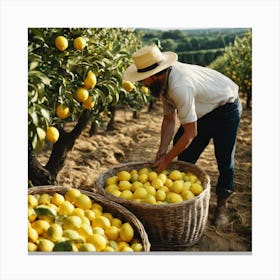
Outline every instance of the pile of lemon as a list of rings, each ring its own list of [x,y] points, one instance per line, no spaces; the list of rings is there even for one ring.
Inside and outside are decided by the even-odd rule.
[[[89,196],[74,188],[70,188],[64,195],[57,193],[51,195],[47,193],[37,194],[28,194],[28,251],[42,251],[46,252],[57,251],[72,251],[76,252],[80,251],[107,252],[138,252],[143,251],[143,245],[141,241],[135,237],[134,230],[131,224],[118,218],[113,216],[110,212],[106,212],[100,204],[91,200]]]
[[[134,169],[130,171],[125,170],[119,171],[116,175],[109,177],[105,180],[105,190],[109,193],[115,196],[141,203],[160,204],[178,203],[187,200],[191,199],[200,194],[203,190],[201,182],[197,176],[191,172],[183,172],[179,170],[165,170],[159,174],[158,174],[150,168],[145,167],[139,170]]]

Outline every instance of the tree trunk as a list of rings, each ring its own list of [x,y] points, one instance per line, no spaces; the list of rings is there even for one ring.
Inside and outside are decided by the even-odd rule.
[[[47,163],[44,167],[40,164],[36,158],[33,150],[31,144],[29,147],[29,167],[28,173],[29,179],[32,185],[44,185],[55,184],[57,175],[64,165],[65,160],[69,151],[73,148],[75,142],[85,128],[87,124],[90,114],[90,110],[83,110],[83,111],[76,125],[71,132],[65,132],[62,128],[58,128],[60,133],[60,136],[58,140],[53,146],[51,154],[49,159]]]

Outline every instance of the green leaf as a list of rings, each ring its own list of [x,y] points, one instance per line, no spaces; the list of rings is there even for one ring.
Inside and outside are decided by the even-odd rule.
[[[53,251],[73,251],[73,246],[71,242],[72,241],[67,240],[65,241],[64,241],[56,243],[53,249]]]
[[[45,205],[40,205],[34,208],[35,212],[37,215],[38,216],[49,216],[54,217],[56,216],[56,212],[55,209],[49,206]]]

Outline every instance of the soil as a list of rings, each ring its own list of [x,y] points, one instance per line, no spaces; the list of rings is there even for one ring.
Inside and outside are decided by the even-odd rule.
[[[148,113],[147,107],[142,110],[138,119],[133,119],[133,113],[127,110],[118,110],[116,114],[115,125],[115,129],[111,131],[106,131],[105,126],[99,128],[98,133],[90,137],[89,132],[90,127],[88,126],[77,140],[73,148],[69,153],[64,166],[58,176],[58,185],[76,187],[87,190],[91,190],[100,174],[106,170],[116,165],[123,163],[139,161],[154,160],[155,155],[159,144],[162,115],[162,110],[160,102],[154,104],[154,109]],[[204,234],[198,243],[184,250],[187,251],[214,252],[227,252],[231,251],[242,252],[250,252],[252,249],[252,209],[251,205],[252,199],[251,185],[252,181],[252,118],[250,109],[245,109],[245,100],[242,99],[243,107],[243,112],[237,139],[236,155],[235,160],[235,192],[230,198],[228,202],[227,212],[229,217],[229,222],[226,226],[218,227],[213,224],[213,218],[216,204],[215,187],[218,174],[217,167],[214,155],[213,145],[211,141],[196,164],[208,173],[211,179],[211,196],[210,200],[208,221]],[[47,149],[37,157],[43,164],[47,161],[51,151]]]

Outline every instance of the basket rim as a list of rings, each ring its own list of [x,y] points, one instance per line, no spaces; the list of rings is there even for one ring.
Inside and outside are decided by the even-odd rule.
[[[178,163],[181,164],[191,167],[194,167],[201,173],[205,176],[206,181],[205,187],[202,192],[198,195],[190,199],[182,201],[182,202],[166,204],[152,204],[143,202],[139,203],[132,200],[130,200],[123,198],[115,196],[105,191],[104,186],[102,186],[100,182],[104,175],[111,171],[109,170],[116,169],[121,168],[127,166],[129,163],[132,167],[132,165],[152,164],[155,162],[151,161],[146,161],[128,162],[113,166],[111,169],[110,168],[102,172],[98,178],[95,185],[100,191],[101,189],[101,195],[103,195],[109,199],[111,199],[115,201],[120,204],[126,203],[125,204],[127,205],[140,206],[147,209],[157,209],[164,208],[168,207],[169,209],[172,208],[176,208],[179,206],[190,204],[196,201],[197,200],[199,200],[208,193],[210,192],[211,185],[210,184],[210,176],[203,170],[199,167],[191,163],[178,160],[175,160],[170,163],[170,165]]]

